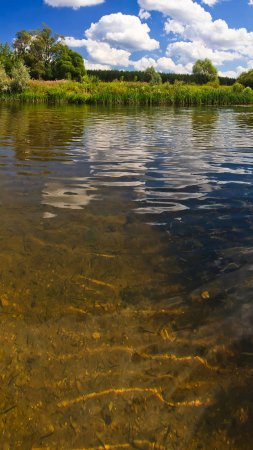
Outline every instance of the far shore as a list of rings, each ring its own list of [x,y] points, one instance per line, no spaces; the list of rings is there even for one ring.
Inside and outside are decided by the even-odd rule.
[[[0,94],[0,102],[40,103],[65,104],[91,104],[114,105],[160,105],[191,106],[212,105],[216,106],[237,105],[253,105],[253,91],[250,87],[244,88],[237,83],[231,86],[221,86],[216,83],[209,83],[204,85],[186,84],[180,81],[173,84],[165,83],[157,85],[141,82],[135,82],[115,81],[111,82],[91,81],[87,81],[82,83],[64,80],[54,81],[43,81],[31,80],[25,90],[19,93],[13,93],[5,92]]]

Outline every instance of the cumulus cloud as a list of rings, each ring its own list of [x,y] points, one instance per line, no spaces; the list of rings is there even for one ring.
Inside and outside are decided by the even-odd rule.
[[[93,63],[88,60],[84,59],[85,68],[88,70],[110,70],[111,66],[109,65],[94,63]]]
[[[149,36],[150,29],[147,24],[141,22],[137,16],[127,15],[120,13],[105,15],[96,23],[92,23],[91,27],[85,32],[85,36],[89,39],[101,42],[106,42],[116,47],[130,51],[135,51],[146,50],[151,51],[159,48],[159,42]]]
[[[219,0],[202,0],[202,3],[207,4],[209,6],[213,6],[219,2]]]
[[[70,7],[74,9],[79,9],[80,7],[91,6],[92,6],[104,3],[105,0],[44,0],[45,4],[46,4],[53,7]]]
[[[191,72],[193,64],[189,63],[185,65],[181,64],[176,64],[171,58],[167,57],[163,57],[156,59],[148,57],[142,57],[142,58],[136,61],[131,61],[131,65],[133,66],[135,70],[144,70],[151,66],[155,68],[158,72],[162,72],[183,73],[187,73]]]
[[[140,7],[149,11],[158,11],[167,17],[165,28],[166,33],[170,33],[174,35],[179,42],[169,45],[167,52],[169,57],[177,58],[179,62],[186,64],[192,61],[193,57],[200,58],[208,57],[218,65],[241,58],[241,60],[246,62],[249,58],[253,58],[253,33],[248,31],[244,28],[230,28],[226,22],[220,19],[214,20],[209,12],[204,9],[200,4],[192,0],[137,0]],[[212,7],[216,2],[213,0],[202,1]],[[249,1],[253,4],[253,0]]]
[[[131,54],[130,52],[123,49],[114,48],[109,44],[105,42],[101,42],[90,39],[76,39],[72,37],[66,37],[64,40],[67,45],[73,48],[78,48],[85,47],[89,56],[91,63],[96,64],[109,66],[120,66],[127,67],[129,64],[129,58]]]
[[[138,14],[140,19],[143,20],[148,20],[151,16],[151,14],[147,11],[143,10],[145,9],[140,9],[139,14]]]
[[[191,42],[180,41],[169,44],[167,48],[167,55],[175,59],[182,64],[186,64],[190,62],[194,63],[197,59],[203,59],[207,58],[211,60],[214,64],[219,66],[226,62],[237,60],[241,59],[241,54],[237,52],[228,51],[214,50],[205,46],[202,42]]]
[[[92,23],[89,29],[85,30],[85,38],[81,39],[76,39],[73,37],[65,37],[65,43],[69,46],[75,48],[85,48],[89,58],[86,62],[86,67],[97,67],[102,65],[104,67],[115,66],[128,67],[134,64],[130,59],[133,52],[140,51],[149,51],[159,49],[159,42],[149,36],[150,29],[147,24],[141,22],[138,16],[126,15],[119,13],[103,16],[97,23]]]

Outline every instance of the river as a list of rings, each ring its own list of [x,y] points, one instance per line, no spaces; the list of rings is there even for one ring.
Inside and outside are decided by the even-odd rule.
[[[253,108],[108,108],[81,106],[25,106],[13,104],[0,106],[0,446],[2,450],[60,449],[162,449],[167,450],[226,449],[252,449],[253,390]]]

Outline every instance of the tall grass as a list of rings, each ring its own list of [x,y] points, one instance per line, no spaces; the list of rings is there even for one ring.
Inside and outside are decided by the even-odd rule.
[[[31,81],[27,89],[21,93],[4,93],[0,94],[0,101],[10,102],[37,103],[47,103],[58,104],[62,103],[79,104],[127,105],[164,105],[187,106],[214,105],[221,106],[243,104],[253,104],[253,90],[248,88],[240,90],[234,89],[233,86],[191,85],[187,85],[180,82],[174,84],[164,83],[163,85],[153,86],[146,83],[134,82],[113,82],[109,83],[101,82],[92,82],[80,83],[68,81],[55,81],[53,82]]]

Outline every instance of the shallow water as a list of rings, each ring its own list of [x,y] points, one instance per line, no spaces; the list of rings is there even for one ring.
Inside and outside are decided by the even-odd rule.
[[[88,107],[14,106],[0,106],[0,381],[0,448],[5,449],[167,449],[251,449],[253,434],[253,291],[253,109],[240,107],[227,109],[112,109]]]

